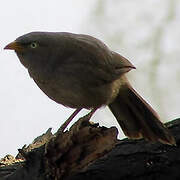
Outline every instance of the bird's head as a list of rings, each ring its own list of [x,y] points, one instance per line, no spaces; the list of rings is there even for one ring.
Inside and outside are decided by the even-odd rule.
[[[52,62],[54,60],[52,58],[48,58],[55,52],[59,52],[54,49],[58,46],[56,46],[57,39],[55,37],[54,39],[53,33],[43,32],[33,32],[29,33],[19,37],[14,41],[8,44],[4,49],[13,50],[15,51],[22,64],[27,68],[29,69],[35,68],[40,65],[41,67],[44,66],[49,63],[50,59],[51,59]]]

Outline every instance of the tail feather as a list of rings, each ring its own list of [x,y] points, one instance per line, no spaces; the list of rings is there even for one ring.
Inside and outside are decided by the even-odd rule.
[[[115,100],[110,104],[109,103],[109,107],[112,112],[116,118],[126,136],[130,138],[135,139],[144,138],[152,142],[156,142],[158,141],[162,143],[171,145],[175,145],[176,143],[174,138],[169,131],[161,122],[157,114],[147,102],[128,84],[121,88],[119,93]]]

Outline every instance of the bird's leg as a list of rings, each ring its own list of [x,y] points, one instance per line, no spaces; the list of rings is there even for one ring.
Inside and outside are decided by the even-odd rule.
[[[71,130],[74,129],[75,129],[76,132],[78,130],[85,126],[89,126],[90,124],[94,125],[94,123],[93,122],[89,122],[92,116],[98,108],[93,108],[89,113],[84,116],[80,118],[79,119],[74,125],[73,125]]]
[[[78,108],[80,109],[76,109],[71,115],[62,125],[58,130],[56,134],[62,133],[73,119],[82,109],[83,108]]]
[[[82,109],[83,108],[78,108],[80,109],[76,109],[71,115],[61,126],[58,130],[56,134],[56,135],[64,132],[64,131],[69,124],[73,119]],[[90,113],[89,112],[86,116],[86,121],[89,121],[90,120],[92,116],[98,108],[93,108]]]
[[[94,108],[89,112],[91,113],[87,114],[88,118],[87,116],[89,122],[89,120],[90,120],[92,116],[96,111],[98,108]]]

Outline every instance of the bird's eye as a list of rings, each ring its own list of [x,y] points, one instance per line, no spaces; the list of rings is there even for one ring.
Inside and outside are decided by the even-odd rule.
[[[30,47],[34,49],[35,48],[39,45],[35,42],[32,42],[30,45]]]

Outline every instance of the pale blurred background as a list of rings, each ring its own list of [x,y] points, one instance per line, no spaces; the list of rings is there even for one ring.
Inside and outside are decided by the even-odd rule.
[[[77,33],[83,33],[92,35],[102,40],[113,50],[118,52],[130,60],[138,68],[129,73],[130,80],[136,90],[154,107],[161,117],[161,121],[165,122],[180,117],[180,92],[180,8],[180,0],[85,0],[52,0],[37,0],[28,1],[20,0],[13,1],[7,0],[0,3],[0,18],[1,22],[0,37],[0,82],[1,82],[0,95],[0,158],[7,154],[16,155],[17,149],[22,147],[25,144],[31,143],[33,139],[46,131],[49,127],[53,127],[53,133],[65,121],[72,112],[72,110],[57,104],[49,99],[42,93],[29,76],[26,70],[21,64],[13,51],[4,51],[3,48],[6,44],[12,41],[19,36],[32,31],[67,31]],[[93,120],[109,127],[117,124],[112,115],[107,108],[103,108],[94,115]],[[124,137],[121,132],[119,138]],[[85,111],[79,115],[85,115]]]

